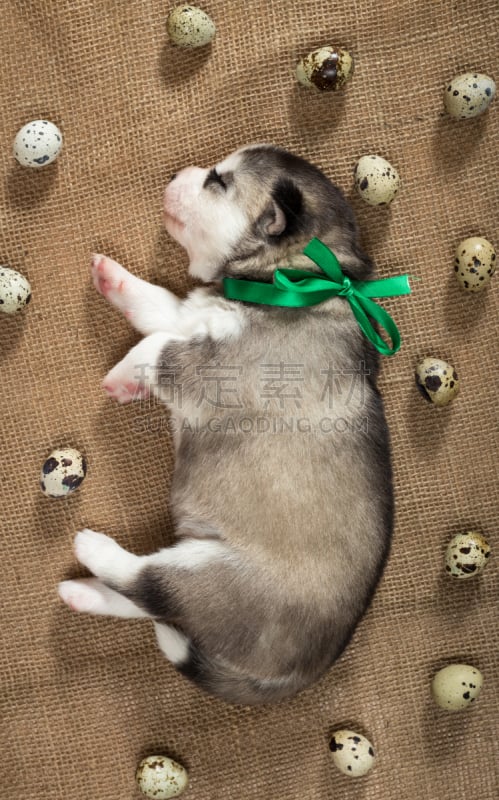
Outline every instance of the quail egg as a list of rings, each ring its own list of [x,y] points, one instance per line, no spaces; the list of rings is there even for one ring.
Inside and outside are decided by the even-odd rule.
[[[459,119],[475,117],[486,111],[496,92],[496,84],[492,78],[484,74],[476,73],[464,73],[454,78],[446,87],[444,94],[444,103],[446,110],[450,116]]]
[[[347,50],[329,45],[325,45],[302,58],[299,62],[296,69],[296,75],[299,82],[306,87],[313,87],[321,91],[335,91],[341,88],[351,76],[353,72],[353,58]]]
[[[197,7],[190,5],[181,5],[173,8],[170,12],[167,19],[167,31],[169,38],[173,44],[185,47],[201,47],[207,45],[214,37],[216,30],[214,23],[206,13]]]
[[[342,729],[334,732],[330,741],[330,747],[333,762],[338,769],[345,774],[354,777],[359,777],[364,775],[373,767],[375,760],[375,755],[373,747],[369,740],[362,735],[351,730],[346,729]]]
[[[397,170],[386,160],[378,155],[363,155],[357,163],[354,169],[354,179],[356,188],[361,197],[370,205],[388,205],[393,201],[401,185],[401,181]]]
[[[484,568],[488,562],[490,555],[490,547],[487,541],[480,533],[471,531],[466,533],[457,535],[449,542],[446,553],[446,572],[453,577],[463,579],[467,579],[479,574]]]
[[[46,120],[35,120],[23,126],[18,132],[14,141],[13,151],[16,159],[22,166],[34,168],[41,168],[53,162],[60,153],[63,141],[61,132],[55,124]]]
[[[136,780],[141,791],[148,797],[158,800],[164,800],[180,795],[188,785],[188,773],[182,766],[173,760],[163,755],[153,755],[145,758],[141,761],[136,771]]]
[[[81,453],[72,448],[65,448],[53,450],[43,464],[40,477],[40,487],[43,493],[50,497],[58,498],[67,496],[76,490],[80,485],[85,477],[87,469],[86,459]]]
[[[459,381],[455,368],[443,360],[432,357],[425,357],[418,365],[415,372],[416,384],[423,397],[430,402],[437,406],[446,406],[458,394],[459,388]]]
[[[480,237],[470,237],[460,242],[456,248],[454,266],[457,280],[463,289],[470,292],[480,292],[485,288],[495,271],[496,253],[494,247],[487,239]]]
[[[436,672],[432,682],[431,689],[434,700],[440,708],[450,711],[456,711],[464,709],[471,705],[477,699],[483,684],[483,676],[480,671],[471,665],[461,664],[452,664]]]
[[[31,301],[31,288],[27,279],[20,273],[10,268],[0,265],[0,312],[8,314],[14,314],[22,310]]]

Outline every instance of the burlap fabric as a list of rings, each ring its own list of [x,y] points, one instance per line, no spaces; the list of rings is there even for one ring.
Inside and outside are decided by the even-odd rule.
[[[442,90],[449,77],[471,68],[497,76],[498,9],[495,0],[445,3],[407,0],[326,4],[304,0],[213,0],[205,6],[218,25],[213,47],[188,53],[172,47],[165,37],[166,2],[139,0],[3,0],[1,12],[1,261],[29,276],[34,301],[22,316],[0,318],[2,457],[0,463],[2,511],[1,797],[7,800],[70,798],[113,800],[138,797],[133,771],[144,754],[165,753],[180,760],[190,771],[189,797],[274,800],[377,799],[492,800],[498,798],[498,642],[497,384],[498,286],[468,297],[457,286],[452,269],[453,249],[460,238],[479,233],[497,243],[499,106],[474,121],[456,122],[443,115]],[[168,176],[184,164],[210,164],[241,144],[270,140],[300,153],[322,167],[350,196],[362,227],[364,243],[383,276],[404,270],[422,276],[411,297],[384,302],[403,332],[403,349],[394,359],[384,359],[381,385],[392,430],[398,518],[391,557],[375,600],[344,655],[319,685],[276,707],[236,708],[208,698],[177,674],[157,650],[150,624],[77,616],[59,603],[55,588],[60,579],[81,574],[70,549],[74,532],[84,526],[106,531],[136,553],[148,552],[169,539],[168,488],[173,461],[164,408],[115,407],[98,388],[104,375],[138,337],[89,284],[89,253],[107,252],[141,276],[182,293],[189,287],[184,253],[161,229],[161,193]],[[341,95],[317,95],[297,86],[294,76],[296,58],[328,40],[345,45],[356,57],[355,77]],[[446,714],[433,706],[428,687],[434,670],[456,659],[477,665],[486,676],[482,696],[468,713]],[[362,153],[385,155],[400,171],[405,186],[390,210],[370,208],[352,193],[352,167]],[[37,172],[18,167],[10,154],[15,133],[27,120],[43,117],[62,128],[66,147],[57,164]],[[38,489],[39,467],[52,448],[67,443],[86,453],[90,470],[81,490],[65,501],[48,500]],[[486,571],[478,580],[452,582],[442,571],[445,546],[452,534],[472,528],[485,532],[495,552]],[[429,353],[453,362],[463,383],[460,397],[441,412],[425,404],[414,388],[414,363]],[[378,750],[379,762],[367,777],[356,780],[341,775],[330,762],[328,735],[345,724],[367,734]]]

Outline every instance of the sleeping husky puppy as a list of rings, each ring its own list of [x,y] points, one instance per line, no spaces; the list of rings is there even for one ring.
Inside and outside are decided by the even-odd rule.
[[[387,557],[392,529],[393,505],[389,442],[382,401],[377,389],[378,355],[360,330],[347,301],[340,296],[311,307],[297,309],[229,301],[222,294],[221,281],[225,276],[269,282],[277,266],[298,267],[321,272],[301,251],[316,236],[335,252],[348,278],[369,279],[373,266],[360,248],[353,213],[340,191],[314,166],[284,150],[266,144],[242,148],[209,170],[190,166],[173,177],[164,194],[164,216],[167,230],[188,252],[190,274],[210,285],[193,291],[182,301],[166,289],[148,284],[105,256],[94,256],[92,268],[96,289],[123,313],[144,337],[106,377],[103,389],[120,403],[153,395],[168,404],[175,433],[176,461],[170,500],[176,524],[176,543],[150,556],[134,556],[104,534],[85,529],[75,537],[76,558],[96,577],[60,583],[59,595],[72,609],[97,614],[153,619],[160,648],[178,670],[208,692],[235,704],[271,703],[293,695],[319,679],[341,653],[370,600]],[[208,378],[218,375],[220,392],[215,394]]]

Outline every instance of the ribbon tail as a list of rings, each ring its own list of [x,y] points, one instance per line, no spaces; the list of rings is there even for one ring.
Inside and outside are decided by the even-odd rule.
[[[357,292],[365,298],[382,297],[391,297],[404,295],[412,293],[409,280],[414,277],[404,273],[404,275],[395,276],[371,281],[354,281],[352,282]]]
[[[364,334],[373,344],[381,354],[389,356],[393,355],[400,349],[401,343],[400,333],[393,319],[383,308],[367,298],[360,295],[360,296],[350,298],[350,304],[355,317],[360,327]],[[392,343],[391,348],[375,329],[369,320],[368,315],[372,317],[386,332],[390,338]]]

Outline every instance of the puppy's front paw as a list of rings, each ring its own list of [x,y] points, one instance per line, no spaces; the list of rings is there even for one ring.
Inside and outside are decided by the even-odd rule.
[[[93,283],[98,292],[128,317],[131,316],[132,311],[129,307],[132,299],[132,285],[133,278],[127,270],[119,264],[111,259],[103,255],[96,254],[93,255],[91,268]]]
[[[131,380],[121,380],[119,375],[112,370],[106,377],[103,382],[102,386],[110,398],[114,399],[120,404],[126,404],[138,400],[147,399],[150,395],[150,390],[144,385],[139,382]]]

